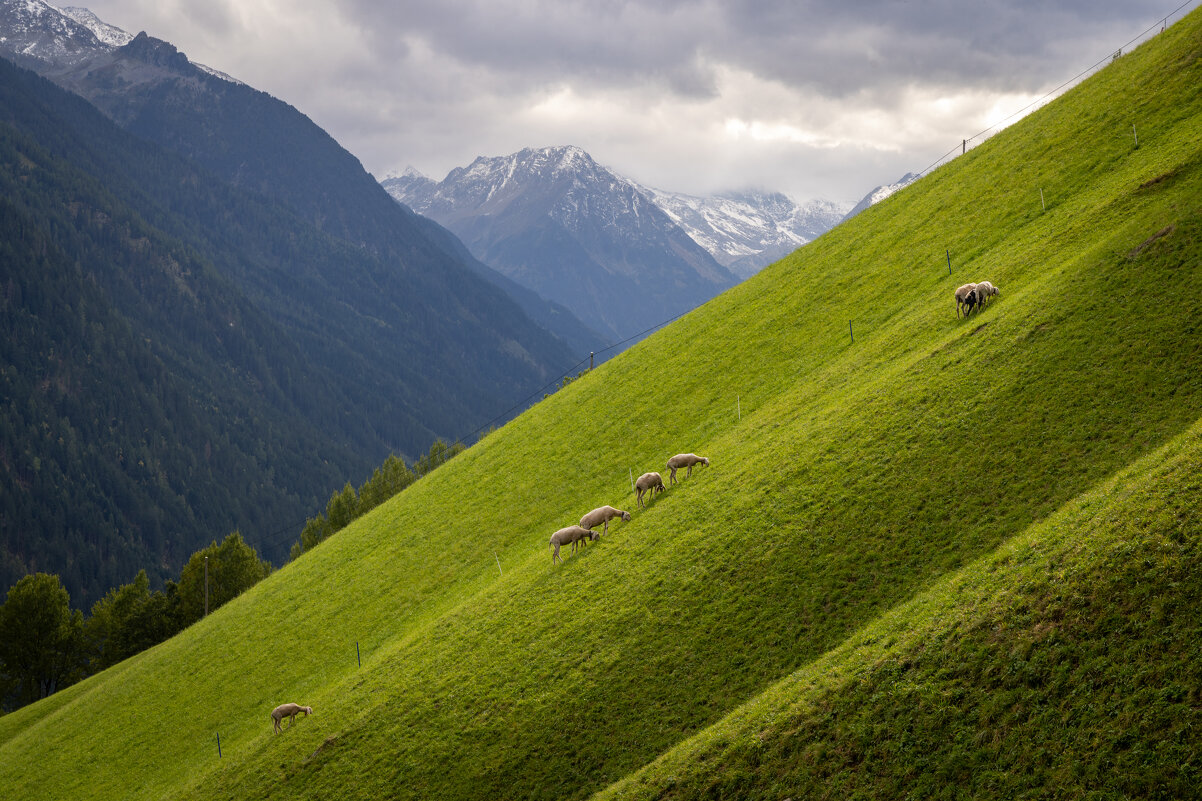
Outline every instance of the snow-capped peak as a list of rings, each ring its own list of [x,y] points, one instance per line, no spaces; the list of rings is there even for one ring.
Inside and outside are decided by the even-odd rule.
[[[133,39],[133,35],[117,27],[104,22],[89,9],[78,7],[59,7],[49,6],[88,29],[95,35],[100,42],[111,47],[121,47]]]

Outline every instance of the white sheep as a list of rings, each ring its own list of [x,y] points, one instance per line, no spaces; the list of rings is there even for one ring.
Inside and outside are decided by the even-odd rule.
[[[573,545],[573,552],[582,540],[597,539],[599,535],[581,526],[569,526],[555,532],[550,538],[549,545],[554,547],[553,562],[563,562],[559,555],[560,547],[569,543]]]
[[[271,716],[274,722],[274,732],[280,732],[282,719],[287,716],[290,720],[290,726],[294,724],[296,715],[302,712],[307,716],[312,713],[312,707],[299,705],[294,703],[286,703],[277,707],[272,711]]]
[[[618,517],[627,522],[631,521],[631,515],[627,512],[607,505],[595,509],[589,512],[582,517],[579,524],[581,528],[591,529],[600,524],[604,524],[603,534],[607,534],[607,529],[609,520]]]
[[[694,465],[701,464],[708,467],[710,463],[708,458],[695,455],[691,453],[685,454],[678,454],[670,458],[667,463],[667,466],[670,470],[670,483],[677,483],[676,474],[677,470],[682,467],[687,467],[686,477],[691,476],[691,472]]]
[[[635,485],[637,496],[637,502],[640,508],[645,508],[643,497],[649,490],[652,494],[665,491],[665,487],[661,475],[657,472],[649,472],[642,475],[636,480]]]
[[[976,292],[976,283],[969,283],[958,287],[955,291],[955,297],[957,305],[957,316],[960,317],[961,306],[968,306],[968,312],[963,316],[967,316],[978,299]]]
[[[976,284],[977,305],[984,305],[985,299],[991,297],[1000,295],[1000,290],[988,281],[983,281]]]

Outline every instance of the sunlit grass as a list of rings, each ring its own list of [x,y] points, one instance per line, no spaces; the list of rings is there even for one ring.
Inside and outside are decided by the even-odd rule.
[[[0,719],[0,795],[35,798],[580,798],[602,790],[680,745],[709,756],[679,781],[697,796],[753,797],[804,791],[803,761],[825,766],[849,793],[953,792],[996,744],[968,740],[949,762],[911,773],[865,772],[864,761],[914,759],[897,733],[918,724],[925,738],[960,720],[940,712],[941,678],[894,667],[929,647],[954,674],[964,659],[965,710],[998,721],[1014,710],[989,708],[979,686],[1042,618],[1014,615],[998,588],[1043,599],[1030,562],[997,555],[1046,526],[1064,526],[1083,496],[1180,437],[1202,416],[1202,347],[1194,330],[1202,295],[1190,290],[1201,263],[1198,13],[1059,101],[768,269],[560,391],[185,633],[63,694]],[[553,567],[548,536],[602,503],[630,510],[635,518]],[[630,480],[683,450],[706,455],[712,464],[636,511]],[[1002,288],[1001,298],[967,321],[955,318],[953,288],[986,277]],[[1108,598],[1127,599],[1116,561],[1089,562],[1089,542],[1060,556],[1066,575],[1093,577],[1115,567]],[[284,700],[313,705],[315,714],[276,736],[267,713]],[[634,781],[650,795],[678,792],[658,767]],[[750,749],[705,744],[756,737],[761,728],[780,742]],[[812,752],[785,745],[783,732],[812,725]],[[1002,742],[1047,723],[1030,716],[1009,721]],[[839,710],[838,721],[817,727],[802,710]],[[1002,646],[990,640],[993,624],[1017,620]],[[1140,147],[1123,138],[1132,113],[1140,116]],[[935,715],[910,725],[902,713],[933,704]],[[870,663],[848,656],[871,639]],[[1090,636],[1123,639],[1110,623]],[[1161,480],[1169,493],[1181,474],[1168,471]],[[1119,502],[1100,519],[1124,521]]]

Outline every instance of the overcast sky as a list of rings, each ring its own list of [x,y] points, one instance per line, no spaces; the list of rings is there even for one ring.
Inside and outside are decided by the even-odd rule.
[[[925,168],[959,142],[1011,115],[1103,58],[1170,14],[1170,24],[1199,3],[1178,0],[711,0],[224,0],[73,0],[113,25],[170,41],[194,61],[219,69],[300,109],[354,154],[377,179],[411,165],[436,179],[479,156],[504,155],[526,147],[578,144],[602,164],[651,187],[697,194],[752,188],[783,190],[798,199],[856,200],[877,185]]]

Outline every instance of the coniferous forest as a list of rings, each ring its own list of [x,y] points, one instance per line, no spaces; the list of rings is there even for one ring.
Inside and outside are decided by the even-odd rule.
[[[0,497],[0,588],[33,571],[58,574],[76,607],[86,608],[145,569],[153,587],[178,574],[190,552],[237,529],[269,561],[282,564],[304,525],[334,489],[364,479],[393,452],[414,459],[438,439],[456,440],[465,421],[485,421],[577,359],[561,341],[531,323],[514,304],[427,241],[414,244],[411,255],[369,247],[324,233],[284,204],[216,177],[203,167],[124,131],[84,100],[0,59]]]

